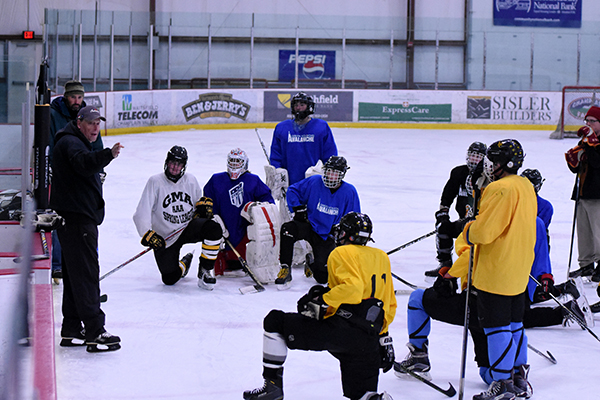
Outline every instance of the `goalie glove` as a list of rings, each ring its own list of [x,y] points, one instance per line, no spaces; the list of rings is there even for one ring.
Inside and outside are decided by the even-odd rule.
[[[327,286],[316,285],[311,287],[308,293],[303,296],[298,300],[297,305],[298,312],[303,315],[318,320],[322,320],[327,312],[328,306],[323,299],[323,295],[330,290]]]
[[[200,218],[211,219],[213,216],[213,200],[208,197],[202,196],[195,204],[195,209],[194,218]]]
[[[148,230],[142,238],[141,243],[144,246],[146,246],[156,250],[164,248],[166,245],[165,239],[153,230]]]
[[[392,367],[394,363],[395,359],[395,355],[393,345],[393,340],[391,336],[389,336],[387,332],[379,336],[379,350],[381,358],[381,364],[380,368],[382,369],[384,373],[388,372]]]

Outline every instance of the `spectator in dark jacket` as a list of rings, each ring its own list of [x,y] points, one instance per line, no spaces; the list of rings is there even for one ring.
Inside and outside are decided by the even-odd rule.
[[[71,346],[79,344],[75,341],[84,340],[89,352],[116,350],[120,347],[120,337],[109,334],[104,328],[105,315],[100,308],[99,269],[98,256],[98,227],[104,219],[104,204],[99,172],[119,155],[122,146],[118,143],[100,151],[93,151],[91,143],[95,141],[99,133],[101,120],[105,120],[97,109],[88,105],[80,110],[76,121],[72,121],[57,134],[53,157],[54,169],[50,205],[65,221],[65,225],[57,229],[59,239],[62,244],[62,257],[64,286],[62,309],[63,317],[61,333],[62,339],[61,346]]]

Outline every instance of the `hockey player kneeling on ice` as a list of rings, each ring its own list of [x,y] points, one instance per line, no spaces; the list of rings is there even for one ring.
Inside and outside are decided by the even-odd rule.
[[[289,288],[292,279],[291,268],[295,242],[299,240],[305,240],[311,245],[314,256],[314,261],[308,265],[317,283],[327,283],[327,258],[335,246],[335,241],[330,236],[333,226],[339,222],[342,216],[352,211],[360,212],[360,204],[358,194],[354,186],[342,180],[349,168],[345,158],[340,156],[332,156],[323,166],[323,176],[317,175],[311,176],[290,186],[287,193],[287,201],[289,210],[294,212],[293,220],[283,224],[281,230],[280,260],[281,269],[275,282],[280,290]]]
[[[164,284],[173,285],[188,274],[192,261],[193,253],[188,253],[179,261],[181,247],[185,244],[202,242],[202,247],[198,271],[198,286],[204,289],[212,290],[216,282],[214,274],[214,265],[222,239],[223,231],[219,223],[212,219],[212,200],[202,196],[201,189],[195,177],[189,173],[185,173],[188,157],[186,149],[180,146],[174,146],[168,151],[164,166],[164,172],[151,176],[146,184],[133,217],[138,232],[142,238],[142,245],[151,247]]]
[[[247,258],[247,244],[250,249],[255,245],[249,245],[249,240],[256,240],[256,238],[249,238],[249,225],[252,221],[251,205],[262,204],[261,212],[270,209],[267,205],[272,204],[276,209],[271,191],[267,185],[256,175],[249,171],[249,158],[244,150],[237,148],[230,151],[227,155],[227,171],[213,174],[204,187],[204,195],[212,199],[214,203],[213,213],[221,218],[228,233],[228,240],[251,267],[255,267]],[[239,273],[243,273],[241,264],[236,254],[226,244],[225,249],[219,252],[215,265],[215,275],[235,275]],[[265,219],[264,224],[272,223],[271,230],[277,229],[277,237],[279,227],[278,216],[271,210],[272,215]],[[271,246],[274,246],[275,234],[271,240]],[[277,263],[277,254],[274,261]]]
[[[353,400],[392,399],[387,393],[377,394],[379,369],[386,372],[391,369],[394,358],[392,339],[388,334],[388,328],[395,316],[397,306],[391,274],[389,257],[383,251],[366,245],[372,235],[372,224],[368,215],[352,212],[343,217],[334,231],[337,246],[328,257],[328,286],[315,285],[297,302],[298,313],[288,313],[274,309],[264,318],[263,359],[263,370],[264,386],[244,392],[243,398],[247,400],[274,400],[283,399],[283,367],[288,349],[327,351],[340,361],[343,396]]]

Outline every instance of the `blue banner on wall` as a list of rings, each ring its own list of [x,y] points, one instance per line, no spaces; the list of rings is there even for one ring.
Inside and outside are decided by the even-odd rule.
[[[299,50],[298,57],[298,79],[335,79],[335,51],[307,50]],[[290,82],[295,79],[295,66],[296,54],[295,50],[279,50],[279,82]]]
[[[494,0],[494,25],[515,26],[561,27],[574,28],[581,28],[582,0]]]

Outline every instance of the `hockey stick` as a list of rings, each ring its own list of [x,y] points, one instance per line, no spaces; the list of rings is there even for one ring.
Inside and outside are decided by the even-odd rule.
[[[137,259],[148,252],[153,249],[150,247],[148,247],[133,257],[116,267],[106,273],[99,278],[99,281],[103,280],[103,279],[124,267],[133,261]],[[188,225],[185,225],[172,233],[165,238],[165,241],[169,239],[178,233],[182,232],[187,226]]]
[[[227,244],[233,251],[242,265],[245,272],[251,277],[255,284],[250,286],[244,287],[239,289],[241,294],[256,293],[265,291],[264,287],[250,268],[246,261],[230,242],[228,238],[223,238]]]
[[[576,193],[575,203],[574,208],[574,214],[573,218],[571,238],[570,245],[569,257],[567,273],[567,281],[570,277],[569,276],[570,274],[572,258],[574,242],[574,238],[576,226],[576,219],[577,211],[579,200],[579,194],[580,176],[578,172],[576,179],[575,187]]]
[[[553,300],[561,307],[568,312],[571,317],[582,327],[580,328],[587,330],[594,338],[600,342],[600,338],[589,328],[585,322],[586,321],[583,321],[575,314],[557,299],[552,293],[548,292],[548,293]],[[541,283],[530,274],[529,276],[537,285],[541,287]]]
[[[406,369],[399,364],[401,363],[396,363],[394,367],[399,367],[403,372],[408,374],[413,377],[449,397],[453,397],[456,393],[456,391],[452,384],[449,382],[450,387],[445,390],[433,383],[414,372],[414,371]]]
[[[551,362],[553,364],[557,364],[557,361],[553,355],[548,351],[545,353],[537,349],[530,344],[528,343],[527,345],[529,349]]]
[[[425,289],[425,288],[415,285],[405,280],[399,276],[392,272],[392,277],[398,280],[403,283],[407,286],[414,290],[419,289]]]
[[[466,355],[467,351],[468,329],[470,313],[469,304],[470,298],[469,300],[470,295],[472,280],[472,275],[474,259],[474,245],[470,245],[469,263],[467,279],[465,306],[465,310],[463,330],[462,352],[461,357],[461,373],[459,381],[459,400],[462,400],[464,395],[464,388],[466,369]]]
[[[387,252],[387,255],[390,255],[394,253],[412,245],[426,238],[435,234],[437,230],[434,230],[411,241],[393,249]]]
[[[258,128],[255,128],[255,132],[256,132],[258,138],[268,163],[270,164],[270,160],[263,141],[259,133]]]

